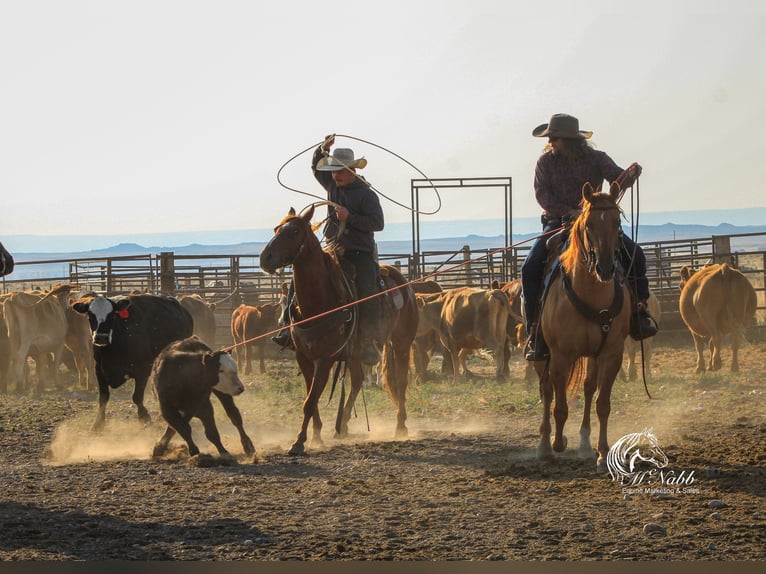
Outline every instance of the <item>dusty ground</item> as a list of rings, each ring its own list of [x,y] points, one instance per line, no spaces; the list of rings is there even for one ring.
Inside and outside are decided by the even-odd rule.
[[[297,431],[302,393],[294,367],[286,361],[270,363],[270,375],[245,377],[249,390],[237,399],[257,450],[257,462],[245,456],[231,427],[218,416],[225,443],[240,462],[234,466],[199,467],[189,463],[182,447],[161,462],[150,458],[152,444],[163,431],[158,422],[146,428],[139,425],[129,399],[132,383],[114,394],[109,404],[107,430],[98,437],[87,430],[95,415],[95,395],[75,390],[50,391],[39,397],[12,395],[0,396],[0,560],[435,560],[766,560],[766,343],[744,348],[741,373],[694,376],[691,344],[658,347],[649,401],[640,382],[616,382],[610,426],[610,440],[651,426],[670,460],[668,468],[693,474],[694,482],[674,493],[627,493],[607,475],[596,474],[594,461],[580,461],[571,449],[545,465],[534,458],[540,415],[536,386],[521,381],[523,364],[516,355],[510,385],[481,379],[459,388],[442,381],[412,386],[409,399],[409,440],[393,442],[393,412],[383,392],[369,386],[365,391],[367,411],[359,400],[350,441],[333,440],[331,426],[338,394],[329,406],[323,396],[325,448],[309,448],[309,456],[296,458],[285,455]],[[581,412],[572,410],[566,429],[570,445],[576,444]],[[213,452],[200,432],[197,440],[203,451]],[[157,405],[149,392],[148,407],[157,419]],[[476,358],[476,371],[491,369]]]

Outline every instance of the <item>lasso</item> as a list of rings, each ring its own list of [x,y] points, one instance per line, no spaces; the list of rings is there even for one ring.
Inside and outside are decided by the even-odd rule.
[[[637,471],[636,465],[642,462],[650,464],[657,468],[665,468],[668,463],[668,458],[662,450],[656,437],[650,429],[645,429],[641,432],[625,435],[612,445],[607,455],[607,466],[613,482],[619,480],[620,484],[629,483]]]

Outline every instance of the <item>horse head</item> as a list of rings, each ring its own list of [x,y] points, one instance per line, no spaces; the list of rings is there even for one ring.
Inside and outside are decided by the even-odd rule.
[[[621,245],[621,218],[622,212],[617,203],[620,190],[619,185],[613,184],[608,192],[594,191],[590,183],[586,183],[582,190],[581,213],[573,225],[571,236],[571,246],[577,251],[591,273],[603,282],[613,279],[616,268],[616,263]]]
[[[269,274],[274,274],[277,270],[290,265],[299,257],[309,239],[315,237],[311,223],[314,212],[313,204],[304,214],[296,215],[295,209],[291,207],[288,214],[275,229],[275,234],[260,253],[260,267]]]

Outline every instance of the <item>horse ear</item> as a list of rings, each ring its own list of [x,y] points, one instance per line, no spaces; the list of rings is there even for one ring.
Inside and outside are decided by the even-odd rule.
[[[584,200],[590,203],[594,194],[593,188],[590,182],[586,182],[583,186],[582,191],[582,196]]]
[[[305,220],[310,223],[310,222],[313,217],[315,207],[313,203],[303,216],[304,220]]]
[[[295,210],[294,207],[290,207],[290,209],[288,213],[288,215],[293,216],[297,215]]]

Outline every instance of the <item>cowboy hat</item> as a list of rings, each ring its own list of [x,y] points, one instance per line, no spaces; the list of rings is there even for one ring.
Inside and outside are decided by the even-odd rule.
[[[355,160],[353,150],[345,148],[338,148],[331,154],[320,159],[315,168],[319,171],[338,171],[344,168],[357,168],[361,169],[366,166],[367,160],[363,157]]]
[[[566,114],[554,114],[550,119],[549,123],[539,125],[533,130],[532,135],[536,137],[556,137],[576,139],[587,139],[591,137],[593,132],[589,131],[584,131],[579,129],[579,122],[576,117]]]

